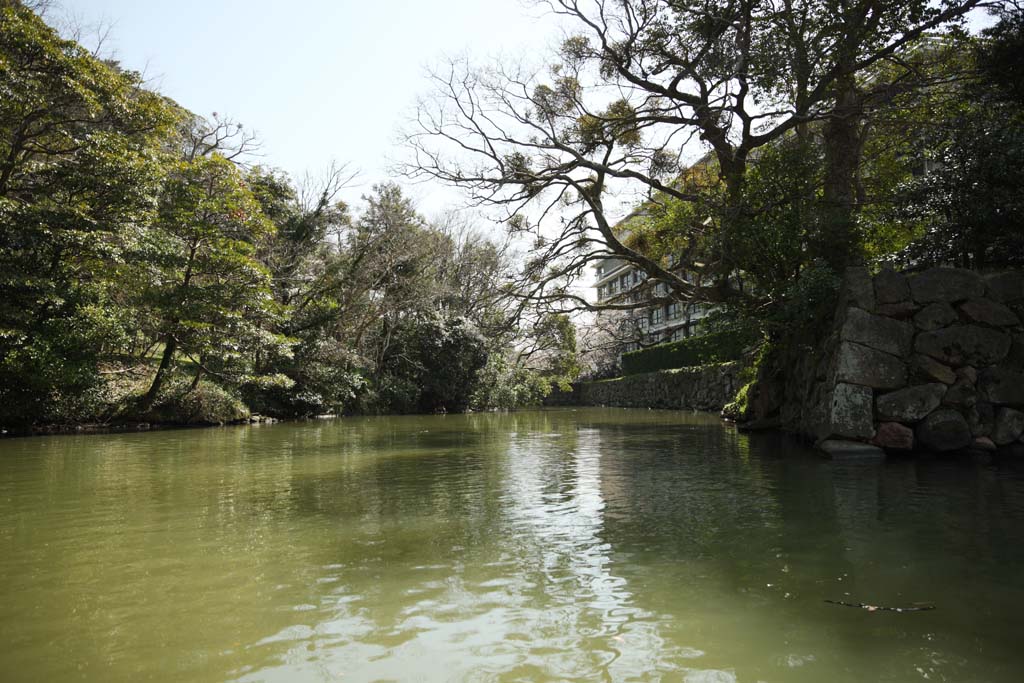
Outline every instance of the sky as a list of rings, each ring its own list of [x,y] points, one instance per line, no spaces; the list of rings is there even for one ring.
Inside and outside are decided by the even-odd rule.
[[[152,87],[193,112],[208,117],[215,112],[242,123],[263,141],[261,163],[284,170],[297,182],[306,174],[322,175],[332,162],[347,164],[360,175],[340,197],[355,207],[374,184],[388,179],[393,162],[404,155],[398,136],[418,97],[430,91],[426,70],[449,56],[468,56],[476,63],[503,56],[534,60],[541,65],[565,33],[559,21],[533,0],[191,0],[58,0],[48,19],[82,26],[101,25],[110,28],[101,53],[118,59],[124,67],[142,72]],[[464,202],[457,191],[435,183],[415,185],[397,178],[422,213],[430,219]],[[978,11],[971,22],[975,30],[992,21]],[[476,225],[499,236],[500,226],[485,219]],[[88,31],[81,40],[92,48]],[[630,205],[624,199],[622,214]]]
[[[560,37],[557,21],[527,0],[295,0],[288,2],[265,0],[61,0],[52,14],[85,26],[102,24],[111,28],[101,51],[119,60],[124,67],[144,73],[154,88],[197,114],[209,117],[213,112],[228,116],[256,132],[263,143],[261,163],[283,169],[297,181],[307,172],[318,174],[333,162],[347,163],[360,172],[357,182],[343,197],[354,203],[376,183],[388,178],[391,162],[402,154],[397,136],[417,97],[429,91],[425,70],[448,55],[485,59],[503,54],[542,56]],[[437,212],[459,197],[444,188],[426,185],[407,188],[425,213]],[[82,40],[90,48],[89,33]]]

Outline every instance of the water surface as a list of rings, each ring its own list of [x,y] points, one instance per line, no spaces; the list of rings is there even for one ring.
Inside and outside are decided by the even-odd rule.
[[[0,681],[830,681],[1024,681],[1024,465],[946,461],[843,464],[827,462],[781,437],[739,435],[713,417],[674,412],[585,409],[483,415],[344,419],[309,423],[96,436],[0,440]],[[898,613],[845,608],[826,599],[896,606],[935,604],[933,612]]]

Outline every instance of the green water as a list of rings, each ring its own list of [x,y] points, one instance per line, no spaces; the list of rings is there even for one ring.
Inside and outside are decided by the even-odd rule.
[[[951,461],[833,464],[775,436],[746,437],[708,417],[669,412],[590,409],[493,415],[345,419],[310,423],[117,435],[0,440],[0,681],[829,681],[1024,681],[1024,466]],[[826,599],[899,606],[928,601],[938,609],[914,613],[872,612],[826,604]]]

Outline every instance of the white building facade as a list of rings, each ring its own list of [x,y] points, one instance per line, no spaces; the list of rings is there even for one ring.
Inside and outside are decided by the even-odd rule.
[[[628,262],[615,258],[607,258],[595,265],[597,303],[635,304],[636,308],[623,313],[622,317],[617,319],[621,327],[622,352],[628,352],[666,342],[677,341],[700,333],[701,324],[708,311],[704,305],[662,301],[670,295],[667,284],[650,280],[644,272]],[[686,272],[676,271],[684,279],[690,280]]]

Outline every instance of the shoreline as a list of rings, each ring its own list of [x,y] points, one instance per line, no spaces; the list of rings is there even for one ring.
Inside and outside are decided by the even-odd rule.
[[[87,423],[38,425],[22,430],[0,428],[0,439],[19,438],[43,436],[82,435],[127,433],[234,426],[239,426],[285,422],[292,422],[330,417],[338,417],[333,415],[308,418],[283,419],[260,415],[254,415],[248,418],[224,422],[203,422],[185,423],[163,422],[132,421],[113,423]]]

